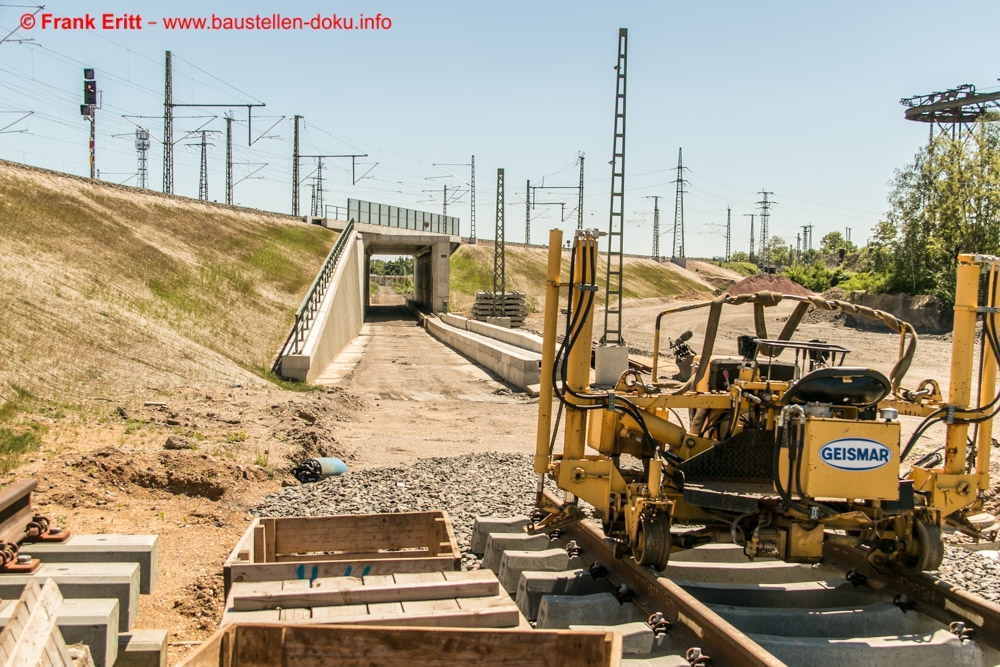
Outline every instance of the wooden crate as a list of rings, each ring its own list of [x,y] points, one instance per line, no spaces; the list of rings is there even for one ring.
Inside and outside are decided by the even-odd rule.
[[[382,575],[406,572],[435,572],[460,570],[461,557],[448,516],[443,510],[428,512],[281,518],[258,518],[253,521],[224,564],[225,593],[228,597],[233,582],[248,582],[313,579],[330,577]]]
[[[437,667],[443,664],[468,665],[516,665],[520,667],[618,667],[621,663],[621,635],[611,632],[591,632],[528,630],[496,630],[372,627],[327,625],[241,624],[220,629],[182,663],[181,667],[259,667],[336,665],[340,667],[398,667]]]

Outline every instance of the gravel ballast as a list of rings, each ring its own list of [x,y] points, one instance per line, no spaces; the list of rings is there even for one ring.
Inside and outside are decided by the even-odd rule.
[[[528,513],[534,505],[537,478],[532,469],[532,456],[519,454],[490,453],[422,459],[407,468],[380,468],[352,471],[338,477],[331,477],[315,483],[289,487],[278,493],[265,498],[251,510],[254,515],[270,517],[429,511],[442,509],[448,513],[462,556],[464,569],[477,568],[478,560],[469,552],[474,521],[476,516],[510,516]]]
[[[472,531],[475,517],[527,515],[533,508],[537,478],[532,469],[532,456],[523,454],[490,453],[422,459],[407,468],[377,468],[355,471],[310,484],[289,487],[278,493],[265,498],[251,510],[255,516],[282,517],[444,510],[449,514],[461,554],[464,569],[478,568],[478,560],[470,551]],[[946,546],[944,560],[937,576],[991,600],[1000,600],[1000,561],[957,547]]]

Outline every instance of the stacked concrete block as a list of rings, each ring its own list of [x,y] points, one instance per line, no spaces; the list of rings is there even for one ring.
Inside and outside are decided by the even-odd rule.
[[[162,630],[132,630],[137,615],[139,594],[148,594],[156,584],[158,563],[158,537],[154,535],[72,535],[63,542],[24,543],[19,552],[41,560],[41,565],[32,573],[0,573],[0,599],[16,600],[29,582],[36,581],[40,584],[51,578],[58,586],[63,599],[56,624],[67,643],[82,643],[89,647],[96,666],[154,667],[166,664],[166,632]],[[0,608],[0,623],[6,624],[13,607],[5,602]]]

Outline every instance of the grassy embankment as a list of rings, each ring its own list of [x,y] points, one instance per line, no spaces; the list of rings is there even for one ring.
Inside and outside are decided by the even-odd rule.
[[[286,216],[235,209],[133,189],[97,183],[0,161],[0,313],[0,443],[0,450],[30,450],[45,419],[62,410],[166,392],[180,385],[260,382],[290,327],[294,312],[337,235]]]
[[[676,266],[627,256],[624,263],[623,296],[627,299],[638,299],[697,294],[703,296],[712,290]],[[477,290],[492,290],[494,248],[490,241],[473,246],[462,246],[451,257],[451,280],[450,309],[457,313],[464,313],[471,307]],[[505,280],[507,292],[522,292],[526,294],[529,312],[538,312],[544,299],[544,287],[547,270],[547,250],[542,248],[528,248],[508,245],[505,250]],[[607,269],[605,259],[600,257],[597,270],[598,283],[604,286]],[[567,280],[569,269],[569,251],[563,251],[562,279]],[[599,304],[603,302],[603,290],[599,295]]]

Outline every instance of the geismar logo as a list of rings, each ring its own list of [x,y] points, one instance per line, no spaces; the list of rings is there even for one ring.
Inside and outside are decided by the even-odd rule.
[[[819,453],[823,462],[836,469],[851,471],[867,471],[877,469],[889,463],[892,456],[892,452],[889,447],[882,443],[873,440],[861,438],[843,438],[826,443],[820,448]]]

